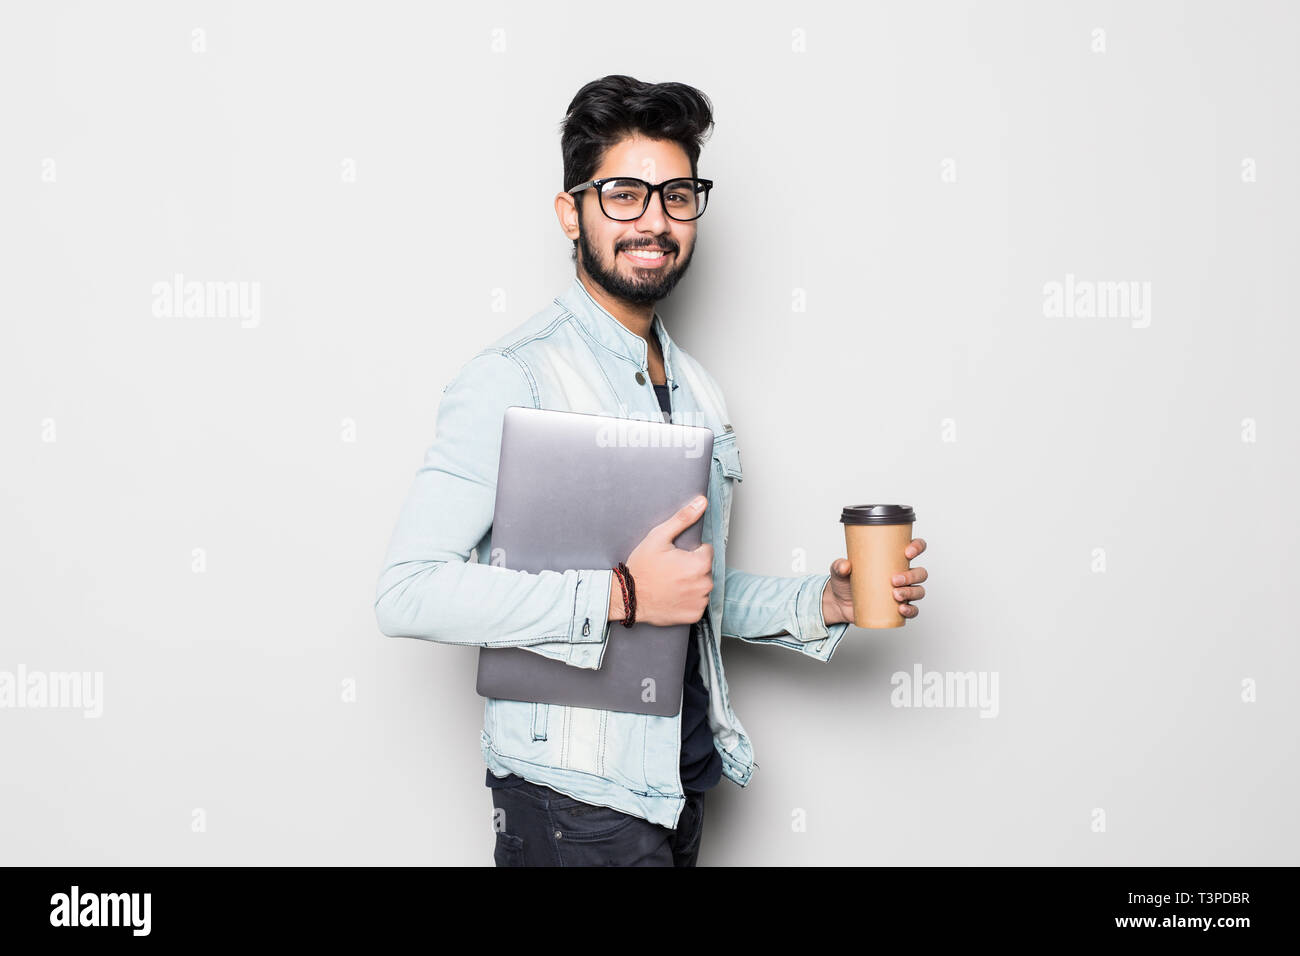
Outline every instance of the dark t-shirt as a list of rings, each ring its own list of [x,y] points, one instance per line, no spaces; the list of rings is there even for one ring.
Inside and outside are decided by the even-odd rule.
[[[692,793],[705,791],[717,785],[722,774],[722,760],[716,750],[707,718],[708,692],[699,673],[700,659],[698,650],[699,624],[695,623],[690,629],[685,667],[681,721],[681,749],[680,772],[684,790]],[[506,787],[519,785],[525,780],[514,773],[498,779],[489,768],[486,772],[486,784],[490,787]],[[654,385],[666,421],[672,413],[668,385]],[[610,623],[610,627],[622,625],[615,621]]]

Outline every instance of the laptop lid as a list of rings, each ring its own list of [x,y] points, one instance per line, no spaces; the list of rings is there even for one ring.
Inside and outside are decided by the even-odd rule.
[[[493,562],[509,569],[528,571],[611,568],[625,559],[651,529],[669,517],[698,494],[707,494],[714,434],[708,427],[516,406],[505,410],[491,540]],[[477,691],[481,696],[668,716],[679,713],[690,625],[656,626],[638,622],[630,629],[613,620],[600,669],[579,668],[520,648],[480,648]],[[702,542],[702,520],[697,520],[675,539],[678,548],[693,549]],[[593,630],[607,622],[591,621]]]

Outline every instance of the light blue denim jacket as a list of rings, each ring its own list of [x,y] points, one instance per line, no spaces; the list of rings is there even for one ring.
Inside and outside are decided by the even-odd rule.
[[[491,564],[491,532],[504,408],[514,405],[663,421],[647,362],[648,345],[595,301],[576,275],[569,287],[548,306],[472,357],[443,390],[434,437],[399,517],[378,581],[375,614],[382,634],[453,644],[495,647],[517,646],[576,667],[599,668],[609,634],[610,568],[523,573]],[[708,722],[727,777],[744,788],[757,765],[751,743],[729,702],[718,633],[754,643],[779,645],[828,662],[849,624],[825,625],[820,598],[830,573],[785,577],[754,574],[726,566],[726,546],[734,489],[743,476],[738,445],[719,386],[697,361],[674,344],[656,310],[651,324],[662,348],[674,423],[710,426],[715,437],[702,539],[714,547],[713,586],[700,631],[701,676],[709,696]],[[588,803],[605,805],[674,829],[685,802],[680,776],[681,712],[670,717],[486,698],[481,744],[487,767],[498,777],[512,772]]]

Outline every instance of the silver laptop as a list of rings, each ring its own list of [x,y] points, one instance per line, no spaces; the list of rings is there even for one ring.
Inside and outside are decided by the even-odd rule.
[[[699,494],[707,494],[714,435],[708,427],[514,406],[505,410],[491,542],[494,563],[510,569],[527,571],[612,568],[626,559],[653,526],[661,523]],[[476,692],[487,697],[669,716],[680,711],[686,653],[691,625],[656,626],[638,622],[630,629],[617,620],[609,622],[608,643],[599,669],[577,667],[519,648],[480,648]],[[677,537],[676,547],[692,550],[702,542],[702,518]],[[645,686],[654,686],[654,701],[642,700]],[[593,630],[606,623],[591,621]]]

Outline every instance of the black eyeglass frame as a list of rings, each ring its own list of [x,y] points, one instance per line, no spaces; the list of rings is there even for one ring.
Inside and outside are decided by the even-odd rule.
[[[694,221],[701,217],[707,208],[709,193],[713,185],[713,180],[694,177],[675,177],[654,185],[636,177],[622,176],[612,176],[586,182],[574,187],[567,192],[572,195],[592,187],[597,189],[598,203],[603,214],[611,220],[624,222],[636,220],[646,213],[651,198],[655,192],[659,192],[660,200],[666,215],[675,221],[686,222]],[[603,194],[600,189],[606,182],[624,181],[644,184],[647,190],[642,210],[636,215],[625,219],[613,217],[603,207]],[[696,192],[703,186],[704,198],[704,208],[695,216],[685,219],[673,215],[669,210],[662,191],[668,183],[691,182],[696,184]]]

